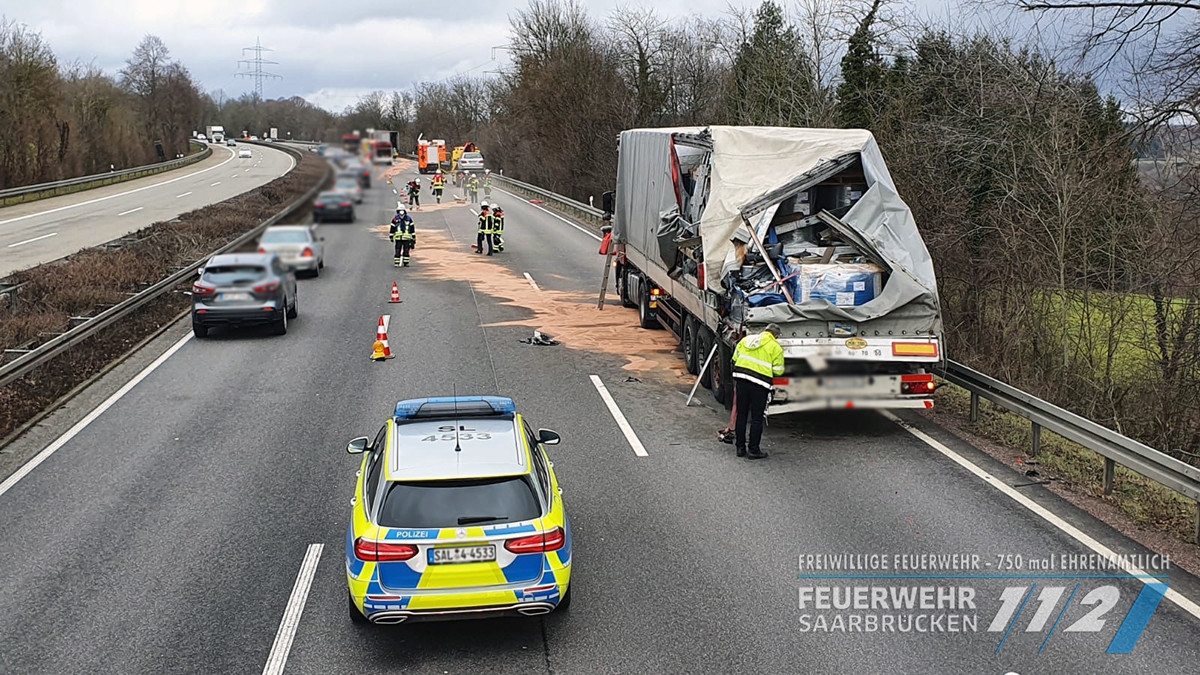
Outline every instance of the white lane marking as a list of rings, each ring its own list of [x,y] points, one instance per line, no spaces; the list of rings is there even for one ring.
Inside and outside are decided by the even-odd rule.
[[[235,174],[237,173],[231,175],[231,178],[235,178],[238,177],[239,174]]]
[[[540,291],[540,289],[535,281],[528,272],[523,272],[524,276],[528,281],[535,291]]]
[[[180,349],[193,337],[193,333],[188,333],[117,391],[19,469],[0,484],[0,496],[4,495],[7,491],[81,432],[103,413],[112,406]]]
[[[398,192],[394,187],[392,190],[394,194],[398,194]]]
[[[1150,574],[1136,566],[1129,564],[1112,550],[1010,486],[927,434],[899,418],[889,411],[881,410],[881,414],[967,470],[1063,532],[1096,553],[1117,562],[1119,567],[1131,575],[1138,577],[1143,584],[1162,582],[1152,578]],[[1200,605],[1194,602],[1173,589],[1168,589],[1165,596],[1195,618],[1200,619]]]
[[[601,380],[597,375],[590,375],[590,379],[599,393],[636,455],[640,457],[648,456],[647,452],[613,398]]]
[[[7,247],[11,248],[48,238],[58,234],[55,232],[22,241],[8,245]]]
[[[496,189],[524,202],[529,205],[537,208],[571,226],[598,241],[602,241],[602,237],[592,232],[560,215],[546,208],[539,205],[530,203],[528,200],[520,196],[499,188]]]
[[[283,672],[313,580],[323,549],[323,544],[310,544],[304,557],[269,656],[263,671],[263,675],[277,675]]]
[[[193,194],[190,190],[187,192],[183,193],[176,196],[176,198],[179,198]]]
[[[139,207],[132,209],[119,213],[118,216],[122,216],[127,215],[143,210],[144,207]]]
[[[62,211],[92,204],[162,186],[192,177],[216,169],[236,158],[231,154],[230,158],[214,166],[158,183],[127,191],[74,204],[4,220],[0,220],[0,225],[6,224]]]
[[[210,185],[210,187],[214,187],[220,185],[221,183],[222,182],[218,181]]]

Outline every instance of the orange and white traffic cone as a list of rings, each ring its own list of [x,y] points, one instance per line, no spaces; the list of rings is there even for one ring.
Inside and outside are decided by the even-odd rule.
[[[377,332],[377,337],[373,347],[373,352],[372,359],[378,361],[395,358],[395,355],[391,353],[386,332],[386,328],[383,316],[380,316]]]
[[[391,297],[388,303],[400,303],[402,302],[399,291],[397,282],[393,282],[391,293]]]

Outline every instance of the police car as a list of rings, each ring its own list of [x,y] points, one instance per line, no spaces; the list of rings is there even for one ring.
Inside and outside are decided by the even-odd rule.
[[[359,437],[348,443],[347,452],[362,455],[346,542],[346,565],[349,588],[349,615],[355,623],[391,624],[424,620],[544,614],[568,607],[572,536],[560,488],[544,446],[559,444],[559,434],[543,428],[534,432],[509,397],[474,396],[402,400],[374,438]]]

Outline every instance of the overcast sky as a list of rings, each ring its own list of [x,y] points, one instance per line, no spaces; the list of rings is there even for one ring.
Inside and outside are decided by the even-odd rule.
[[[115,74],[144,35],[151,33],[163,38],[173,56],[187,66],[206,91],[222,90],[231,98],[253,90],[253,80],[236,76],[239,59],[254,57],[241,49],[260,43],[275,50],[262,56],[278,63],[263,68],[284,77],[264,81],[264,94],[268,99],[297,95],[337,112],[363,93],[378,89],[389,91],[411,87],[414,82],[438,80],[460,73],[480,74],[504,64],[506,53],[492,49],[508,42],[509,15],[527,6],[526,0],[455,0],[449,1],[337,0],[0,0],[0,16],[26,24],[42,34],[62,62],[85,60]],[[676,17],[697,14],[717,17],[732,7],[757,7],[760,0],[653,0],[659,16]],[[619,6],[645,4],[644,0],[582,0],[594,17],[604,17]],[[935,11],[951,0],[916,0],[918,5]]]

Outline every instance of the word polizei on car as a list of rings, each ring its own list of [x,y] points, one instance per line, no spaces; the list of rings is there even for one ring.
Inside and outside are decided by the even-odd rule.
[[[349,588],[349,615],[355,623],[393,624],[410,621],[544,614],[569,607],[572,535],[560,488],[544,446],[558,444],[559,434],[543,428],[535,434],[508,397],[475,396],[401,400],[373,440],[363,436],[348,443],[349,454],[365,454],[360,466],[346,542],[346,569]]]

